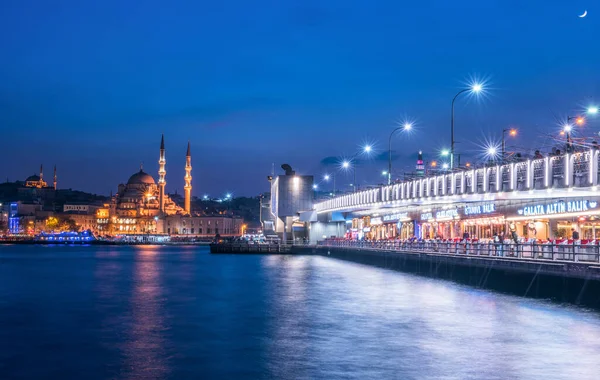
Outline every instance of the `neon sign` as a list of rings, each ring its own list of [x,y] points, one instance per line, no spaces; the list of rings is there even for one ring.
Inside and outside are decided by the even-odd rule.
[[[447,210],[443,210],[436,212],[436,219],[444,219],[458,217],[458,209],[449,209]]]
[[[401,213],[391,214],[383,216],[383,222],[388,222],[400,220],[407,220],[409,219],[408,212],[405,212]]]
[[[526,206],[516,211],[519,215],[528,216],[549,215],[565,213],[580,212],[584,212],[597,207],[598,202],[585,200],[578,200],[574,201],[561,201],[548,204],[539,204],[531,206]]]
[[[421,216],[421,220],[428,220],[433,219],[433,214],[430,212],[426,212],[428,213],[422,213]]]
[[[464,214],[467,215],[474,215],[487,214],[496,212],[496,208],[494,203],[489,203],[480,205],[472,206],[465,206],[464,209]]]

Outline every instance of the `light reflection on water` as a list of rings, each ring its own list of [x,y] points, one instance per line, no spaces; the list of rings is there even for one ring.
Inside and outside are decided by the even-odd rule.
[[[251,378],[313,379],[317,378],[400,379],[597,379],[600,372],[600,314],[596,312],[534,300],[493,293],[451,283],[323,257],[209,255],[205,248],[153,247],[59,247],[51,250],[37,247],[1,247],[0,252],[0,358],[0,378],[119,378],[142,379],[165,378]]]

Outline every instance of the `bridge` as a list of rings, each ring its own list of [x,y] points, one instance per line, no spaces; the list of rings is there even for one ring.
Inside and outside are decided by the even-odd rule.
[[[597,190],[599,170],[599,149],[592,148],[584,151],[535,159],[531,159],[499,165],[491,165],[470,169],[461,169],[382,186],[335,197],[315,204],[314,209],[317,213],[340,212],[350,212],[376,208],[429,205],[462,202],[474,202],[490,200],[522,200],[555,197],[571,197],[598,196]]]

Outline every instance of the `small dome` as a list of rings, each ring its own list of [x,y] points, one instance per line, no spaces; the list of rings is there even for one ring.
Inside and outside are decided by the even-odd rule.
[[[36,182],[40,181],[40,177],[39,176],[34,174],[35,175],[32,175],[28,177],[27,176],[26,182]]]
[[[133,174],[129,179],[127,183],[127,185],[140,184],[155,184],[155,182],[152,176],[146,173],[143,170],[139,169],[141,170],[137,173]]]

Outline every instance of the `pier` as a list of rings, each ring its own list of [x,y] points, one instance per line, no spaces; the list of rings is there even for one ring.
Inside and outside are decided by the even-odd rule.
[[[462,247],[458,244],[436,245],[416,244],[412,246],[390,243],[386,244],[341,241],[337,242],[321,242],[317,245],[307,246],[293,246],[292,254],[314,254],[436,278],[450,280],[477,288],[484,288],[526,297],[543,298],[600,308],[600,266],[597,255],[591,254],[587,251],[579,251],[578,247],[568,246],[547,248],[545,253],[542,247],[524,246],[506,247],[500,252],[500,245],[487,244],[475,247]],[[548,250],[553,250],[554,260],[549,255]]]
[[[287,254],[292,253],[292,245],[278,244],[259,244],[237,243],[219,243],[210,245],[210,252],[214,254],[232,254],[230,253],[239,254],[241,253],[246,254],[257,254],[264,253],[281,254],[279,253]]]

